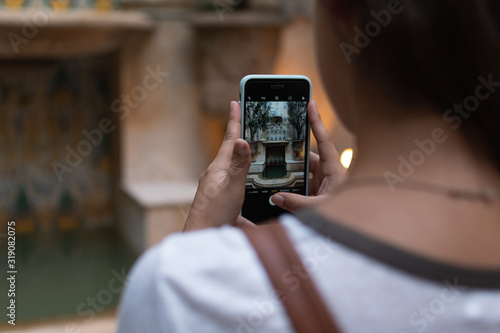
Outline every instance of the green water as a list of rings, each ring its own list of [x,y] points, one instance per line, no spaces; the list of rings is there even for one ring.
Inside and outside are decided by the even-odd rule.
[[[99,229],[90,231],[77,230],[68,232],[50,233],[35,232],[30,234],[16,235],[16,322],[21,322],[34,319],[56,317],[68,315],[73,316],[78,316],[77,309],[80,305],[80,312],[86,312],[81,315],[82,321],[90,318],[90,312],[97,314],[115,306],[119,298],[119,290],[123,285],[123,274],[128,272],[136,257],[134,253],[114,229]],[[0,305],[4,309],[8,301],[6,292],[8,288],[7,281],[4,276],[0,281]],[[2,261],[6,258],[7,242],[3,237],[0,241],[0,257]],[[96,299],[97,305],[93,308],[87,304],[88,297]],[[3,262],[1,268],[5,267]]]
[[[266,165],[266,166],[263,173],[263,177],[268,179],[281,178],[285,176],[286,174],[286,167],[283,163],[282,165]]]

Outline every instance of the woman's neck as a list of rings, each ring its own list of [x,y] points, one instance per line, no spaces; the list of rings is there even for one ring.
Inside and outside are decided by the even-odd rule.
[[[495,188],[500,193],[499,173],[478,149],[477,154],[461,132],[452,130],[438,113],[422,109],[418,117],[401,119],[371,119],[370,114],[381,114],[379,109],[367,113],[358,124],[358,155],[350,174],[350,180],[377,177],[387,179],[387,187],[384,182],[363,186],[349,187],[349,183],[332,198],[317,207],[318,211],[353,228],[395,245],[436,259],[463,265],[491,267],[497,267],[500,263],[500,223],[500,201],[484,202],[477,200],[455,199],[442,193],[433,193],[404,187],[392,189],[388,177],[394,181],[420,180],[473,191],[489,187]],[[409,110],[400,110],[404,113]]]
[[[459,186],[472,189],[493,186],[500,189],[500,178],[499,173],[489,160],[482,147],[474,148],[474,142],[468,142],[461,129],[454,130],[451,125],[444,120],[443,113],[430,109],[407,110],[409,109],[392,110],[391,114],[398,112],[403,115],[413,113],[413,117],[402,117],[398,119],[378,119],[370,116],[381,112],[372,108],[365,112],[358,112],[361,116],[357,126],[357,141],[358,147],[356,160],[350,173],[352,178],[377,177],[387,178],[388,186],[410,179],[417,179]],[[400,107],[384,105],[384,107]]]

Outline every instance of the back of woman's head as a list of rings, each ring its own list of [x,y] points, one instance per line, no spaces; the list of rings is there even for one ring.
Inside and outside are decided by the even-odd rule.
[[[340,46],[347,60],[355,66],[359,77],[379,87],[381,92],[406,103],[430,105],[443,115],[443,125],[466,133],[474,143],[485,146],[496,165],[500,168],[500,118],[500,2],[496,0],[323,0],[330,4],[338,17],[343,17],[351,26],[354,35],[344,39]]]

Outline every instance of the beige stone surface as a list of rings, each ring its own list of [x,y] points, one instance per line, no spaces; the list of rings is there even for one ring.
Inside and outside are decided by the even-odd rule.
[[[208,163],[204,147],[199,114],[198,93],[196,85],[193,30],[183,21],[159,22],[155,33],[147,40],[137,39],[124,50],[120,64],[122,70],[121,91],[125,94],[131,94],[136,86],[142,86],[144,77],[148,74],[147,67],[157,69],[168,74],[156,89],[147,92],[146,98],[134,107],[129,108],[129,113],[122,121],[122,181],[127,184],[146,181],[177,181],[197,179]]]
[[[171,206],[167,206],[160,208],[149,210],[146,221],[147,223],[146,238],[147,246],[150,247],[162,241],[167,236],[173,233],[181,232],[184,226],[190,207],[190,202],[183,205]]]
[[[41,321],[29,323],[19,323],[14,327],[10,325],[6,326],[4,325],[0,326],[0,331],[7,333],[68,333],[72,332],[85,333],[115,333],[117,326],[115,311],[105,313],[101,314],[95,318],[95,319],[88,323],[77,317],[72,317]]]
[[[153,27],[153,23],[149,17],[140,11],[120,11],[101,13],[83,10],[77,11],[57,12],[46,9],[29,9],[21,11],[0,11],[0,35],[5,36],[0,41],[0,58],[63,58],[77,56],[92,55],[104,53],[119,49],[130,35],[136,34],[141,35],[149,33]]]
[[[133,247],[137,253],[141,252],[164,239],[169,234],[182,231],[192,201],[196,192],[197,182],[159,182],[153,182],[135,183],[122,186],[121,192],[118,199],[120,206],[119,217],[117,224],[120,231]]]
[[[239,83],[242,78],[249,74],[271,73],[277,51],[280,34],[280,28],[276,26],[260,26],[260,22],[255,22],[256,26],[252,27],[235,25],[222,27],[202,26],[198,27],[197,36],[200,57],[201,100],[204,111],[211,115],[223,117],[227,114],[227,105],[232,100],[239,100]]]

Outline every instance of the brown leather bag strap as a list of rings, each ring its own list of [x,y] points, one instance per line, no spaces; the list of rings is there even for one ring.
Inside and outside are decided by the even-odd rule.
[[[256,251],[270,279],[280,298],[297,333],[341,333],[334,322],[321,297],[284,229],[280,224],[274,223],[255,227],[247,227],[243,230]],[[285,283],[285,278],[291,281],[290,276],[297,283],[289,284]]]

